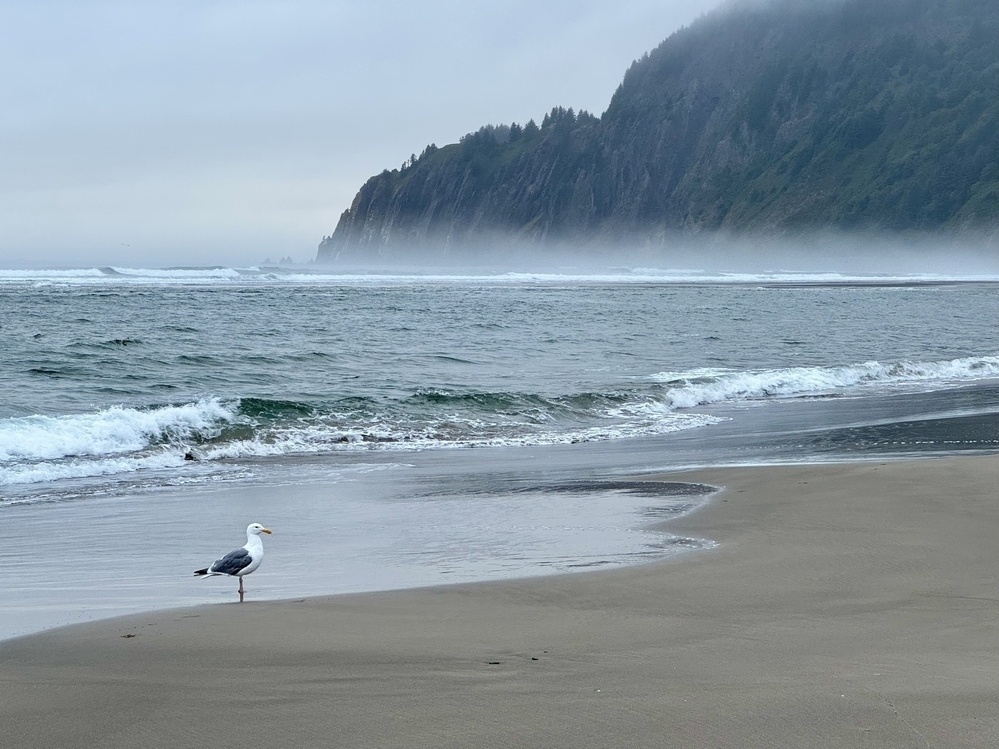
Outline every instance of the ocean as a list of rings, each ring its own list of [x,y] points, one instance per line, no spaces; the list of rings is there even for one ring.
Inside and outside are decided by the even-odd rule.
[[[260,269],[211,268],[0,271],[0,513],[4,542],[0,547],[0,638],[116,614],[235,599],[234,580],[193,580],[191,572],[243,543],[245,525],[258,521],[273,529],[261,569],[245,580],[250,601],[558,573],[637,563],[714,545],[711,539],[676,537],[650,525],[710,500],[710,488],[633,482],[637,475],[695,466],[877,459],[999,450],[999,278],[772,273],[752,275],[627,268],[604,274],[338,275],[311,267]]]

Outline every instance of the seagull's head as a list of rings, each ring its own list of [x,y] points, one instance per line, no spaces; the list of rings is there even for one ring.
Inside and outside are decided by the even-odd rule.
[[[251,523],[247,528],[247,533],[250,534],[259,535],[262,533],[271,535],[272,531],[258,523]]]

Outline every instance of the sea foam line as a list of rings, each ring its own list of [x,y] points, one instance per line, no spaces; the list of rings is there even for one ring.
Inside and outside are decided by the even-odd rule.
[[[0,269],[0,284],[73,285],[303,285],[309,284],[366,287],[419,285],[482,284],[490,285],[553,284],[698,284],[733,285],[757,284],[788,285],[894,285],[971,282],[984,283],[999,283],[999,276],[992,274],[965,275],[932,273],[899,275],[876,274],[864,275],[828,272],[773,271],[754,273],[724,272],[695,269],[673,269],[639,268],[569,272],[541,272],[451,273],[341,272],[320,266],[300,267],[214,267],[155,268],[134,268],[118,267],[63,269]]]
[[[978,356],[933,362],[918,362],[902,361],[891,363],[872,361],[851,365],[827,367],[800,367],[743,372],[718,370],[695,370],[688,372],[662,372],[652,376],[652,380],[669,386],[665,393],[668,406],[686,409],[717,403],[777,397],[847,393],[859,388],[876,387],[894,387],[912,384],[969,382],[999,378],[999,356]]]

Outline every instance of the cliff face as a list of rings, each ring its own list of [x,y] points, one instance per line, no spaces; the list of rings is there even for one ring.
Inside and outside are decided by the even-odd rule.
[[[557,108],[537,125],[488,127],[440,149],[430,147],[400,170],[382,172],[365,183],[329,238],[322,240],[317,261],[391,254],[422,246],[444,248],[475,244],[497,232],[526,241],[594,242],[627,236],[651,242],[670,233],[718,230],[779,232],[800,229],[937,230],[995,226],[999,199],[999,7],[994,0],[841,0],[821,3],[782,1],[729,6],[680,31],[631,66],[601,119]]]

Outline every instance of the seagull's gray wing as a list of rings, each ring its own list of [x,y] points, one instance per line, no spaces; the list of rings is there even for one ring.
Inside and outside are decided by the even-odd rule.
[[[209,569],[212,572],[221,574],[236,575],[251,563],[252,559],[249,551],[245,548],[240,548],[230,552],[220,559],[214,562]]]

